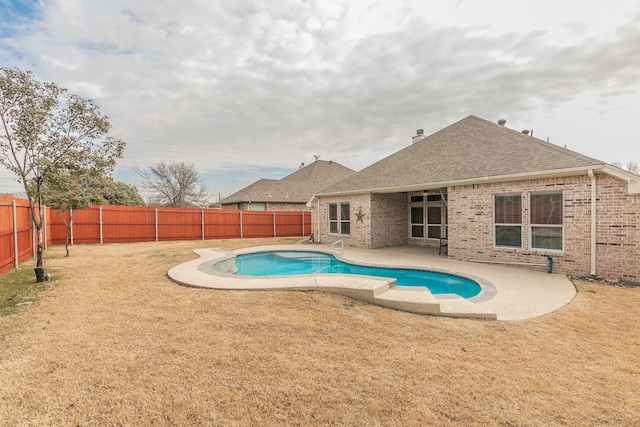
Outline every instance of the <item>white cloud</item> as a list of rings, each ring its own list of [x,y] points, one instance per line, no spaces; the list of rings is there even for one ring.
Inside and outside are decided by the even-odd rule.
[[[337,1],[291,0],[275,2],[253,1],[214,1],[152,2],[60,0],[41,3],[43,9],[33,23],[4,36],[0,57],[1,62],[33,70],[39,78],[57,83],[82,96],[94,98],[112,121],[112,134],[129,142],[120,170],[146,166],[159,160],[193,161],[203,173],[259,166],[296,169],[300,162],[311,162],[315,153],[359,170],[406,145],[418,127],[432,133],[470,114],[493,120],[505,117],[513,127],[534,128],[537,136],[549,135],[553,141],[604,160],[640,160],[639,131],[624,119],[639,107],[640,11],[634,1],[620,1],[615,8],[602,2],[512,1]],[[606,156],[598,155],[597,146],[607,144]],[[246,177],[260,179],[260,169],[251,171]]]

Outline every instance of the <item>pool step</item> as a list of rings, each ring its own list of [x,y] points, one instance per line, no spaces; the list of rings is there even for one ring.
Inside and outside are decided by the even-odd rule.
[[[480,306],[461,297],[456,298],[444,299],[440,301],[440,308],[441,312],[439,314],[443,316],[460,317],[497,320],[497,313],[490,311],[485,307]]]
[[[367,276],[351,276],[347,279],[342,275],[312,275],[316,285],[313,289],[320,291],[333,293],[358,299],[375,304],[376,297],[386,292],[389,288],[393,286],[393,282],[382,278],[374,278]]]
[[[425,314],[440,314],[440,304],[428,289],[421,287],[407,287],[395,286],[376,296],[374,303],[386,307],[411,312]]]
[[[432,314],[444,316],[490,319],[497,319],[496,313],[490,312],[467,300],[458,296],[449,295],[445,298],[437,298],[426,288],[420,288],[395,286],[375,297],[374,304],[405,311],[423,314]]]

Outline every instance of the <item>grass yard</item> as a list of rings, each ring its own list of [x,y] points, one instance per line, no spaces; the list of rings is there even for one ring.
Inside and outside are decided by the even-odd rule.
[[[0,278],[0,290],[15,299],[36,301],[31,305],[6,304],[0,322],[0,426],[251,426],[298,425],[375,426],[477,425],[490,426],[566,426],[638,425],[640,418],[640,288],[623,288],[577,281],[578,296],[567,306],[546,316],[524,321],[488,321],[431,317],[391,310],[332,294],[288,291],[221,291],[182,287],[171,282],[165,273],[174,265],[195,258],[192,249],[202,247],[236,248],[274,242],[292,243],[292,239],[197,241],[73,246],[67,259],[62,246],[47,249],[44,264],[55,280],[33,295],[22,295],[13,272]],[[21,266],[33,277],[32,265]]]

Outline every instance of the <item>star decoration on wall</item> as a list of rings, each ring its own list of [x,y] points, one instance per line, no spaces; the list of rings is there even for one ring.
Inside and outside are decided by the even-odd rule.
[[[362,222],[363,224],[363,218],[365,215],[361,210],[361,208],[358,209],[360,210],[356,213],[355,214],[357,218],[356,223],[358,222]]]

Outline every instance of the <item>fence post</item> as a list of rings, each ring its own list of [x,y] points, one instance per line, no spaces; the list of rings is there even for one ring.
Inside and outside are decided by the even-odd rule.
[[[15,199],[11,201],[12,210],[12,214],[13,224],[12,223],[14,242],[13,241],[14,250],[14,267],[18,269],[19,259],[19,255],[17,227],[17,212]]]
[[[301,214],[302,218],[302,236],[306,236],[304,227],[305,221],[305,213],[303,210]]]
[[[73,223],[73,208],[70,208],[69,213],[70,211],[70,220],[69,224],[70,230],[70,242],[72,246],[74,243]]]
[[[201,210],[202,226],[202,240],[205,240],[205,213],[204,209]]]
[[[276,238],[277,237],[276,226],[276,213],[274,210],[273,215],[273,232],[274,236],[272,237]]]
[[[155,208],[155,241],[158,242],[158,210],[159,209]]]
[[[239,215],[240,225],[240,237],[242,240],[243,236],[243,217],[242,210],[239,211],[240,217]]]
[[[99,205],[99,236],[100,244],[103,244],[103,216],[102,205]]]
[[[47,250],[48,245],[47,236],[47,209],[45,204],[43,211],[43,215],[44,215],[42,222],[43,234],[44,239],[43,244],[43,248]]]

